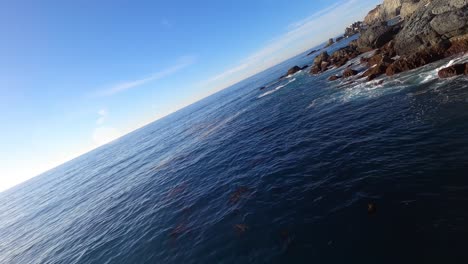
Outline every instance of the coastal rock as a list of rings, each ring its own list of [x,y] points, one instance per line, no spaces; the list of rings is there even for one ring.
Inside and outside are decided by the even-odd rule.
[[[309,52],[306,56],[309,56],[318,51],[320,50],[313,50]]]
[[[449,39],[456,36],[463,35],[468,33],[468,23],[466,22],[468,18],[468,1],[464,0],[433,0],[425,4],[419,4],[417,8],[405,23],[404,27],[395,38],[395,48],[399,55],[407,55],[432,47],[447,49],[450,45]]]
[[[358,48],[363,52],[382,47],[384,45],[393,39],[396,34],[400,29],[399,25],[395,26],[388,26],[385,21],[380,23],[377,23],[370,27],[362,33],[360,37],[357,42]]]
[[[353,46],[348,46],[334,52],[330,57],[329,60],[331,63],[337,67],[341,67],[342,66],[348,62],[348,60],[352,59],[360,55],[361,53]]]
[[[293,66],[295,67],[290,68],[287,73],[287,75],[291,75],[301,70],[302,70],[302,68],[298,66]]]
[[[450,46],[445,53],[445,56],[450,56],[462,53],[468,52],[468,34],[466,35],[451,39],[451,43]]]
[[[423,1],[413,0],[415,1],[410,0],[402,3],[400,11],[400,15],[402,18],[403,19],[408,19],[416,10],[421,2],[424,2],[424,5],[427,0]]]
[[[331,37],[328,41],[328,42],[325,47],[328,47],[334,44],[334,39],[332,38]]]
[[[341,76],[333,75],[329,77],[328,80],[330,81],[334,81],[341,78]]]
[[[431,49],[427,49],[401,58],[392,63],[386,70],[386,74],[389,76],[399,73],[417,68],[423,66],[427,64],[444,58],[443,50],[433,48]]]
[[[321,72],[321,69],[317,66],[315,65],[311,68],[310,73],[313,74],[317,74]]]
[[[458,75],[467,74],[468,68],[468,63],[464,63],[466,64],[459,64],[453,65],[449,67],[441,69],[438,73],[439,78],[448,78],[453,77]]]
[[[366,27],[364,23],[360,21],[356,21],[358,22],[355,22],[345,29],[345,32],[344,37],[348,38],[363,31]],[[338,38],[336,41],[338,42]]]
[[[322,72],[326,71],[328,68],[329,62],[326,61],[322,61],[320,68]]]
[[[345,38],[342,36],[338,37],[337,37],[335,41],[338,42],[339,42]]]
[[[328,60],[329,56],[327,52],[326,51],[317,56],[314,60],[314,65],[320,67],[322,63],[323,62]]]
[[[367,14],[364,20],[364,23],[368,24],[366,25],[371,25],[377,22],[381,21],[381,5],[378,5]]]
[[[349,68],[343,71],[343,77],[346,78],[356,75],[358,72],[352,69]]]

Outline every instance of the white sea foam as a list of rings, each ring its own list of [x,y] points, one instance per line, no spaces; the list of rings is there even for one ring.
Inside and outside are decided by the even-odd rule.
[[[273,89],[262,94],[257,97],[260,98],[261,98],[268,95],[273,93],[286,86],[292,82],[293,82],[297,79],[295,78],[291,79],[293,80],[288,81],[288,83],[281,85],[280,85]]]

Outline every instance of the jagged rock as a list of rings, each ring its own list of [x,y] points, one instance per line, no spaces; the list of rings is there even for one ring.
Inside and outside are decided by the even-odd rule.
[[[333,75],[329,77],[328,80],[330,81],[334,81],[341,78],[341,76]]]
[[[385,21],[380,23],[377,23],[370,27],[362,33],[360,37],[357,42],[358,48],[362,51],[368,51],[377,48],[381,47],[393,39],[400,29],[400,25],[392,26],[388,26]]]
[[[290,68],[287,73],[287,75],[291,75],[301,70],[301,67],[297,66],[293,66],[295,67]]]
[[[315,65],[311,68],[310,73],[313,74],[317,74],[321,72],[321,69],[317,66]]]
[[[407,19],[415,12],[418,7],[420,3],[420,1],[418,0],[408,0],[404,2],[403,2],[401,6],[400,13],[400,17],[401,15],[402,19]],[[424,4],[425,4],[427,0],[423,0]]]
[[[427,49],[401,58],[392,63],[386,70],[386,74],[389,76],[402,72],[414,69],[423,66],[427,64],[444,58],[444,50],[433,48],[431,49]]]
[[[376,22],[381,21],[381,15],[380,11],[381,5],[378,5],[368,13],[364,20],[364,23],[368,24],[366,25],[371,25],[375,23]]]
[[[328,67],[329,63],[330,62],[324,61],[322,61],[320,68],[322,72],[326,71]]]
[[[404,27],[395,38],[395,48],[399,55],[408,55],[431,47],[435,47],[443,49],[447,49],[450,45],[449,39],[456,36],[467,34],[468,32],[468,1],[464,0],[433,0],[425,4],[419,4],[417,8],[405,23]]]
[[[356,75],[358,72],[352,69],[349,68],[343,71],[343,77],[346,78]]]
[[[329,57],[328,53],[326,51],[317,56],[314,60],[314,65],[320,67],[322,62],[325,61],[327,61]]]
[[[330,56],[329,60],[331,63],[337,67],[340,67],[344,65],[349,60],[354,58],[361,54],[354,46],[350,46],[342,48],[336,51]]]
[[[439,78],[448,78],[453,77],[458,75],[467,74],[468,64],[468,63],[464,63],[466,64],[459,64],[453,65],[449,67],[441,69],[438,73]]]
[[[349,37],[359,33],[363,31],[366,27],[363,22],[359,21],[355,22],[345,29],[345,32],[344,37],[348,38]],[[338,40],[337,41],[338,43]]]

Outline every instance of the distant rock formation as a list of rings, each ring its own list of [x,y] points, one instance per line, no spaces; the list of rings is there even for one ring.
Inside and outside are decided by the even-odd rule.
[[[328,42],[325,47],[328,47],[334,44],[334,39],[332,38],[331,37],[328,41]]]
[[[364,23],[360,21],[354,23],[345,29],[345,32],[344,37],[347,38],[359,33],[361,33],[366,27]]]

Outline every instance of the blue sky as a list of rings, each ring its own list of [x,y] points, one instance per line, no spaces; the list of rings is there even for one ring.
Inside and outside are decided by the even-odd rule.
[[[217,1],[213,0],[195,1],[27,1],[0,2],[0,101],[0,191],[41,173],[107,142],[289,58],[343,32],[346,25],[360,19],[380,1],[376,0],[346,0],[340,1],[320,0],[275,1],[260,0]]]

